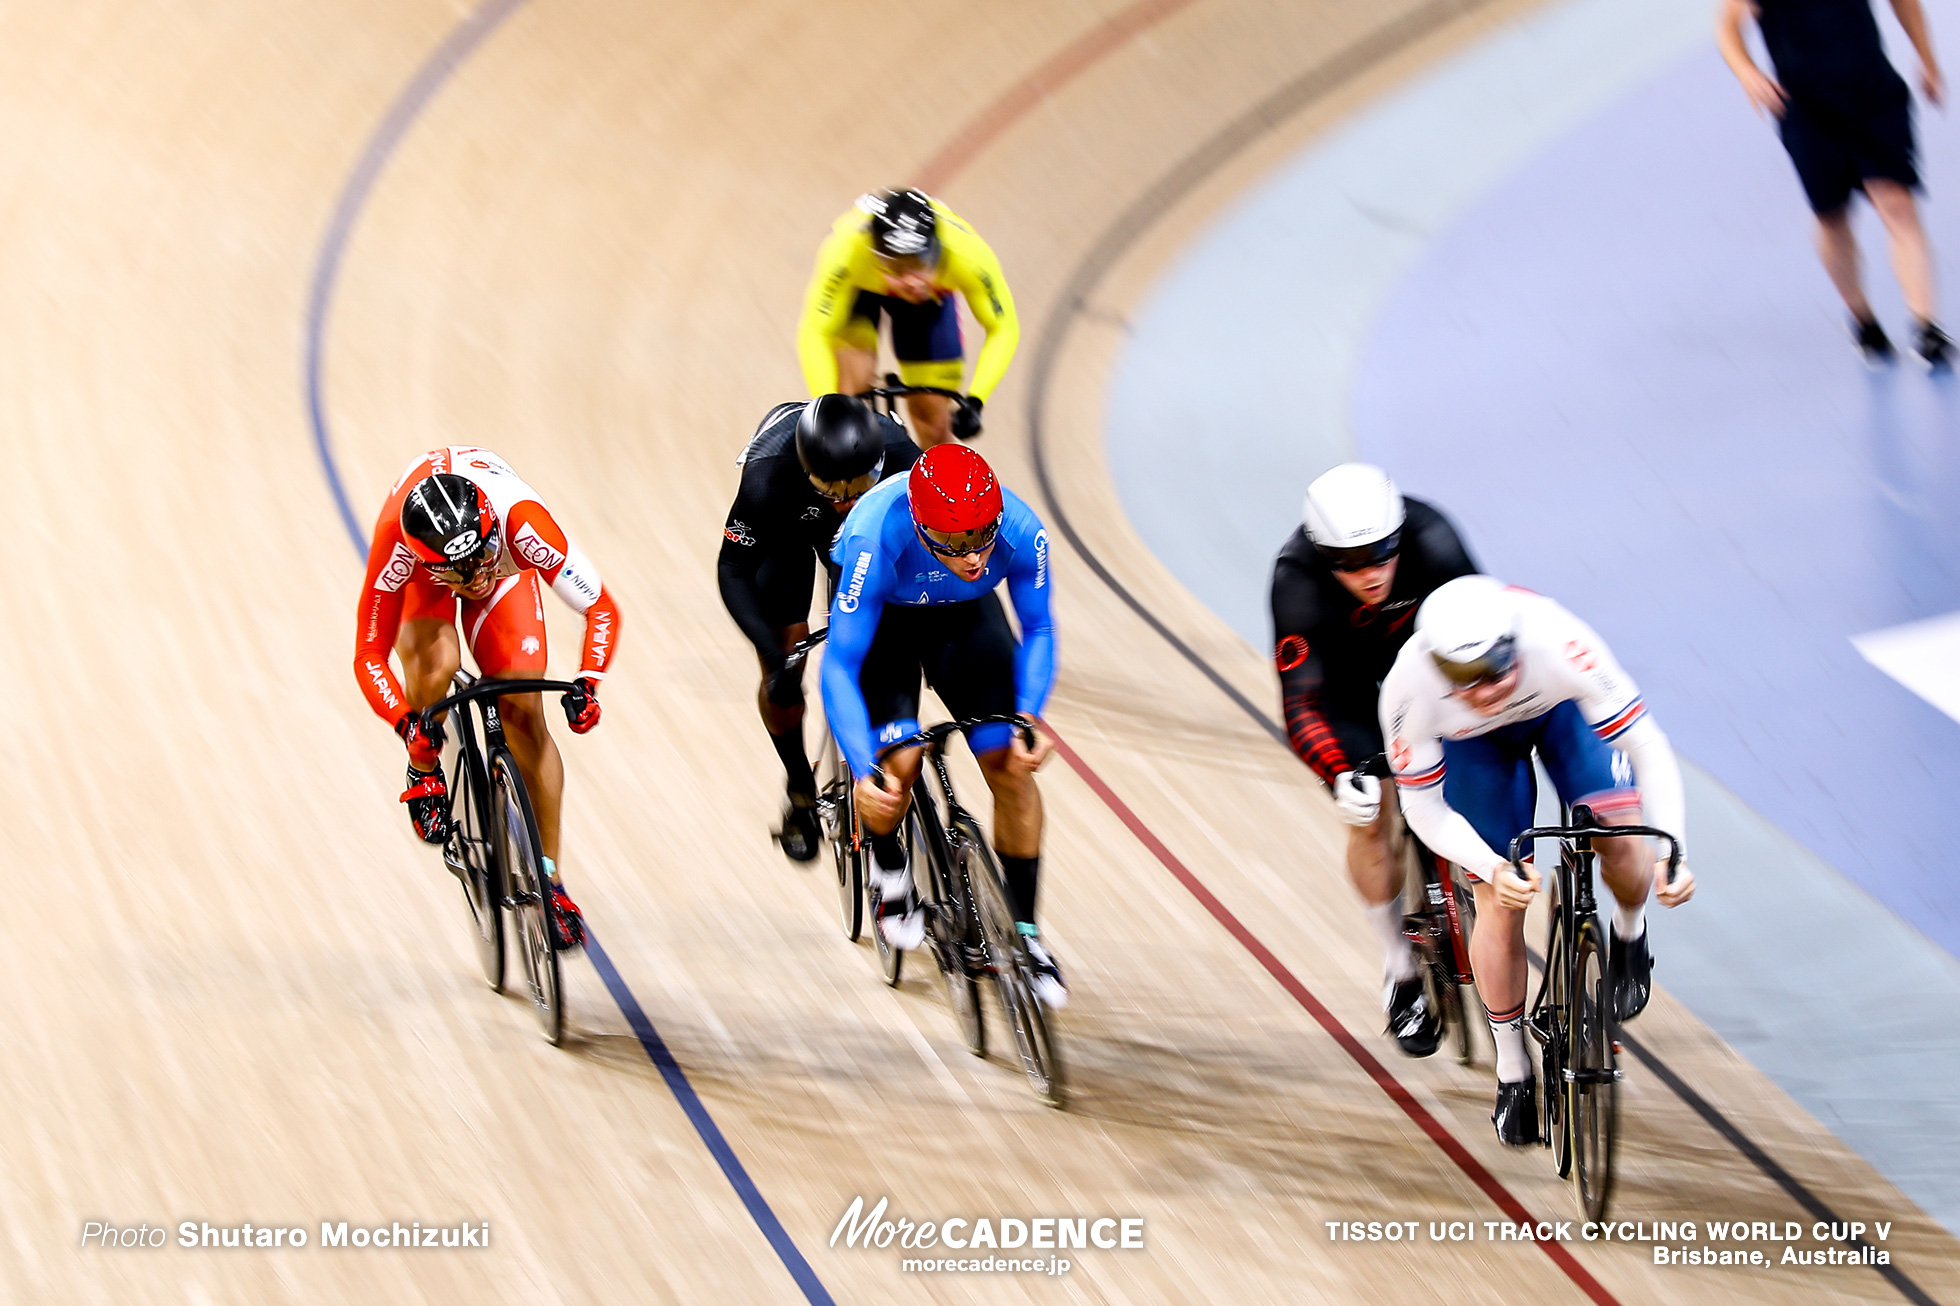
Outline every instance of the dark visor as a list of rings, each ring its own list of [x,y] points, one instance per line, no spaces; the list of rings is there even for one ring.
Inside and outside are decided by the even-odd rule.
[[[1515,637],[1508,634],[1494,641],[1482,655],[1469,661],[1453,661],[1432,650],[1431,656],[1436,665],[1453,684],[1462,689],[1499,679],[1510,672],[1516,662]]]
[[[1382,565],[1398,555],[1401,533],[1399,529],[1378,540],[1367,544],[1341,548],[1315,545],[1319,553],[1335,571],[1351,572]]]

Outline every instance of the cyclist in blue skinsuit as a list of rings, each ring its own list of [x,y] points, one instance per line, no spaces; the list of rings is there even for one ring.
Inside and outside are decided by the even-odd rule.
[[[1050,607],[1051,576],[1046,532],[1038,516],[1018,497],[1001,489],[985,460],[967,446],[946,443],[926,451],[904,481],[889,479],[866,493],[846,519],[831,555],[840,570],[821,682],[826,715],[856,780],[854,799],[878,865],[878,926],[892,947],[913,948],[923,942],[924,918],[898,831],[922,764],[922,749],[909,747],[880,757],[881,749],[916,732],[921,673],[956,718],[1017,713],[1034,725],[1054,684],[1056,633]],[[1054,747],[1036,725],[1032,750],[1009,725],[977,727],[968,738],[995,802],[994,839],[1015,916],[1036,967],[1036,995],[1052,1009],[1066,1004],[1066,984],[1033,923],[1043,814],[1034,776]],[[1024,637],[1017,643],[995,590],[1005,580]],[[875,764],[888,772],[890,788],[881,788],[870,774]]]

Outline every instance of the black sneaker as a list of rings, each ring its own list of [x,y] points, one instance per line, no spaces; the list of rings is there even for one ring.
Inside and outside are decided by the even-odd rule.
[[[408,768],[406,782],[408,787],[398,800],[408,805],[410,818],[417,834],[425,843],[440,845],[446,841],[448,830],[448,796],[440,765],[430,773],[419,772],[412,767]]]
[[[1943,330],[1935,323],[1929,321],[1921,324],[1918,331],[1917,351],[1927,368],[1934,372],[1950,370],[1953,343]]]
[[[1492,1120],[1500,1141],[1512,1147],[1530,1146],[1540,1142],[1539,1115],[1535,1092],[1536,1082],[1534,1078],[1519,1082],[1499,1082]]]
[[[785,855],[796,862],[808,862],[816,857],[822,841],[814,797],[790,793],[786,799],[782,825],[776,837]]]
[[[1624,1024],[1643,1012],[1651,997],[1651,973],[1653,964],[1648,942],[1648,932],[1644,929],[1640,936],[1630,942],[1621,940],[1615,932],[1611,936],[1611,977],[1616,1019]]]
[[[1895,359],[1895,351],[1887,335],[1876,319],[1861,321],[1854,317],[1852,321],[1853,335],[1867,365],[1875,369],[1890,365]]]
[[[1441,1033],[1440,1024],[1430,1007],[1422,979],[1419,975],[1393,985],[1387,1007],[1387,1032],[1394,1036],[1402,1052],[1411,1057],[1428,1057],[1438,1049]]]

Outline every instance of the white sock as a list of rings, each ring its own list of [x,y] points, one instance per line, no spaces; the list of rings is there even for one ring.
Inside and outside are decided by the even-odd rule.
[[[1488,1016],[1497,1058],[1497,1078],[1502,1082],[1520,1082],[1531,1078],[1531,1069],[1526,1050],[1524,1026],[1524,1004],[1520,1003],[1514,1013],[1506,1013],[1502,1019],[1497,1013]]]
[[[908,867],[890,871],[880,867],[880,896],[891,902],[902,898],[910,891],[912,880]]]
[[[1645,929],[1645,901],[1630,907],[1616,901],[1614,915],[1614,932],[1621,941],[1630,942],[1641,937]]]
[[[1382,943],[1384,980],[1391,986],[1417,975],[1417,967],[1412,948],[1403,931],[1403,914],[1401,900],[1397,898],[1382,904],[1364,904],[1366,912],[1377,931]]]

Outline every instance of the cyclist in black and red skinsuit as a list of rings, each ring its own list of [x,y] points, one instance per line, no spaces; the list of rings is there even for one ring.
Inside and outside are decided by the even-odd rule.
[[[1383,943],[1388,1030],[1409,1056],[1429,1056],[1441,1037],[1403,927],[1401,862],[1395,854],[1398,825],[1392,788],[1385,803],[1380,781],[1357,770],[1384,749],[1376,708],[1380,685],[1412,631],[1418,606],[1437,586],[1478,570],[1456,530],[1440,512],[1420,500],[1403,498],[1383,470],[1349,462],[1316,479],[1308,489],[1303,524],[1284,545],[1275,563],[1272,586],[1275,655],[1291,746],[1332,792],[1341,818],[1350,828],[1347,857],[1350,874]]]

